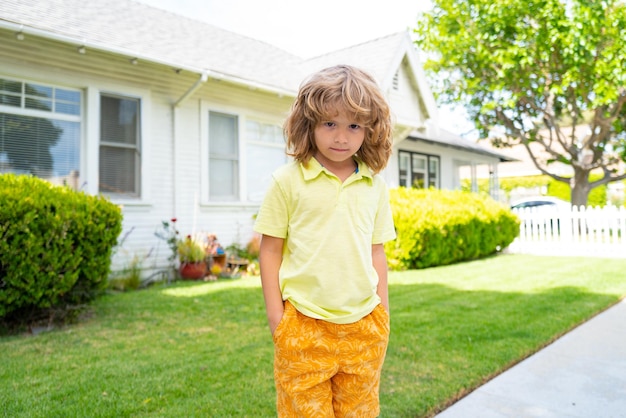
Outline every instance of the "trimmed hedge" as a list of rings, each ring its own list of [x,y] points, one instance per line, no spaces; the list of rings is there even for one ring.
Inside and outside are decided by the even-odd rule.
[[[0,176],[0,268],[0,319],[12,317],[24,321],[34,317],[39,313],[54,310],[69,310],[92,300],[106,288],[110,269],[112,252],[122,228],[122,218],[121,209],[101,196],[92,196],[50,183],[32,176],[5,174]]]
[[[385,244],[385,248],[390,268],[396,270],[423,268],[454,263],[484,257],[495,253],[507,247],[519,234],[519,220],[508,208],[488,197],[462,191],[410,189],[400,188],[390,190],[390,199],[398,238]]]

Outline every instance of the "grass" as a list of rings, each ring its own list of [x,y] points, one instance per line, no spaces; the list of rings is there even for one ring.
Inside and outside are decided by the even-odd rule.
[[[73,326],[32,336],[24,335],[0,338],[0,416],[13,417],[270,417],[275,416],[272,368],[273,347],[266,323],[259,278],[251,277],[237,280],[206,283],[186,282],[134,292],[110,294],[96,302],[89,317]],[[381,417],[425,417],[431,415],[626,295],[626,282],[623,278],[626,259],[595,259],[502,255],[492,258],[449,266],[390,274],[392,333],[381,384]]]

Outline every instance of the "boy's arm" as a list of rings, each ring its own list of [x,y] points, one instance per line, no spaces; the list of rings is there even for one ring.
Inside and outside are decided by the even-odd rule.
[[[261,280],[270,330],[272,335],[282,318],[284,310],[284,305],[279,284],[279,271],[282,261],[282,255],[284,239],[265,235],[261,238],[259,257]]]
[[[383,244],[372,244],[372,255],[373,265],[378,275],[379,280],[377,289],[377,293],[381,299],[382,304],[389,313],[388,284],[388,266]]]

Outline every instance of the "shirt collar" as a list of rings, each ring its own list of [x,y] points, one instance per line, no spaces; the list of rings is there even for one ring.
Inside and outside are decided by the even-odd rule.
[[[311,157],[307,164],[300,164],[303,174],[305,180],[308,181],[313,179],[320,175],[323,172],[327,172],[323,166],[313,157]],[[356,174],[357,178],[369,178],[370,180],[374,177],[369,167],[361,160],[355,158],[357,165]]]

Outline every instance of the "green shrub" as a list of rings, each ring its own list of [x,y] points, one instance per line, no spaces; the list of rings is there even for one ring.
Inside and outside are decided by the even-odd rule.
[[[395,269],[410,269],[449,264],[487,256],[505,248],[519,235],[519,220],[509,209],[490,198],[462,191],[432,190],[398,188],[390,191],[390,197],[398,239],[384,244],[390,268]]]
[[[122,214],[120,208],[100,196],[92,196],[63,187],[53,185],[43,180],[30,176],[6,174],[0,176],[0,276],[0,318],[22,318],[34,317],[43,312],[71,310],[93,299],[106,288],[110,267],[112,250],[121,231]]]

